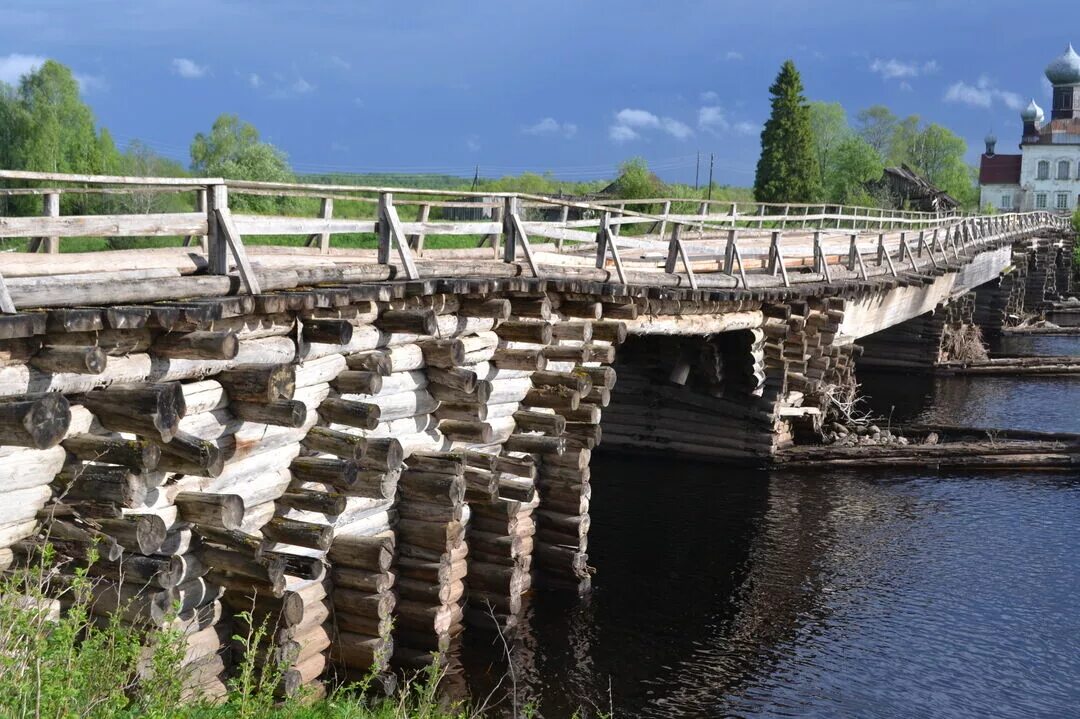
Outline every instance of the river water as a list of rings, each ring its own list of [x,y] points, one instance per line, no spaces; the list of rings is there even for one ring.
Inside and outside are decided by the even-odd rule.
[[[514,682],[507,678],[502,646],[466,632],[468,675],[475,694],[482,696],[497,678],[539,704],[543,717],[594,716],[601,710],[622,717],[1080,717],[1080,478],[1074,474],[1013,472],[944,474],[934,471],[763,472],[693,463],[621,458],[600,452],[594,458],[589,562],[597,568],[591,597],[538,593],[531,599],[514,651]],[[897,422],[914,420],[1080,432],[1080,378],[926,378],[863,374],[860,378],[875,410]],[[998,350],[1056,355],[1080,353],[1080,337],[1013,340]]]

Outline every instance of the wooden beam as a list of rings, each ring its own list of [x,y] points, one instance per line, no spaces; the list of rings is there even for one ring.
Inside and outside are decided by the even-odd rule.
[[[13,314],[17,311],[13,301],[5,283],[2,272],[0,274],[0,313]]]
[[[533,255],[532,249],[527,236],[522,226],[520,218],[516,212],[511,215],[511,220],[515,228],[516,240],[520,244],[528,265],[534,277],[539,278],[540,276],[538,266]]]
[[[247,257],[241,236],[237,230],[228,207],[216,209],[219,233],[224,239],[231,251],[237,267],[238,272],[249,294],[260,294],[261,290],[258,281]],[[219,242],[223,238],[219,236]]]
[[[378,259],[380,264],[390,264],[390,249],[395,245],[407,279],[419,279],[419,274],[412,255],[407,243],[407,238],[393,203],[393,193],[385,192],[380,195],[378,231],[379,236]]]
[[[620,282],[626,284],[626,276],[611,227],[610,222],[611,217],[609,212],[605,212],[601,219],[601,225],[596,238],[597,245],[596,256],[596,268],[605,269],[607,255],[609,248],[616,268],[616,272]]]
[[[677,260],[681,260],[687,275],[691,289],[697,289],[697,281],[693,271],[684,246],[681,240],[682,224],[674,224],[672,238],[669,245],[668,254],[665,266],[665,271],[674,275]],[[730,273],[730,268],[725,264],[725,271]]]
[[[50,217],[0,217],[0,238],[25,237],[38,237],[55,238],[89,236],[112,237],[135,236],[179,236],[203,234],[207,230],[205,215],[198,213],[168,213],[163,214],[115,215],[93,215]]]

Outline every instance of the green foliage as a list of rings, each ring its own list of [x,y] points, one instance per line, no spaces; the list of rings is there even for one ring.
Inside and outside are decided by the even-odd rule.
[[[622,163],[619,168],[619,175],[614,184],[616,193],[620,199],[648,199],[657,197],[664,192],[663,185],[649,169],[646,161],[639,157],[634,157]]]
[[[852,133],[847,121],[846,112],[840,103],[828,103],[815,101],[809,103],[810,122],[814,146],[814,150],[820,174],[820,184],[827,189],[828,176],[836,151],[840,144],[850,137]]]
[[[762,147],[754,182],[754,197],[761,202],[814,202],[821,194],[820,171],[815,153],[814,139],[809,108],[803,96],[802,82],[793,62],[788,60],[783,65],[774,83],[770,88],[772,110],[761,136]]]
[[[873,197],[866,190],[866,184],[882,177],[883,164],[879,155],[874,148],[860,136],[849,136],[840,142],[832,153],[826,166],[824,181],[826,196],[829,200],[840,204],[862,206],[876,204]]]
[[[881,156],[884,161],[887,157],[890,151],[897,122],[896,116],[886,107],[882,105],[874,105],[859,112],[856,118],[856,133]]]
[[[69,68],[49,59],[39,68],[23,77],[15,89],[0,83],[0,167],[32,171],[86,174],[104,174],[115,170],[119,165],[119,154],[109,132],[98,129],[92,111],[80,98],[78,84]],[[62,211],[66,213],[82,213],[99,206],[102,199],[84,195],[72,195],[63,197]],[[4,209],[11,214],[28,214],[40,212],[40,199],[23,197],[10,199]]]
[[[122,621],[120,612],[104,618],[92,614],[93,597],[103,592],[85,566],[58,575],[51,547],[45,546],[41,558],[0,578],[0,716],[60,719],[318,719],[464,719],[479,716],[460,706],[444,707],[435,690],[441,677],[437,668],[407,683],[392,697],[378,697],[367,692],[371,679],[338,689],[325,700],[313,702],[302,696],[282,701],[274,696],[284,667],[272,662],[261,662],[255,647],[265,646],[266,628],[262,626],[246,636],[238,637],[245,653],[225,704],[212,705],[185,697],[182,672],[177,670],[186,648],[185,639],[180,630],[137,630]],[[65,608],[58,618],[52,611],[53,598],[59,596]],[[92,549],[88,565],[97,561]]]
[[[232,114],[222,114],[215,121],[209,134],[197,133],[191,145],[190,151],[193,174],[237,180],[250,180],[280,182],[294,182],[295,178],[284,153],[272,145],[261,141],[255,127]],[[287,210],[289,202],[279,198],[241,194],[230,198],[230,207],[241,210],[266,213]]]

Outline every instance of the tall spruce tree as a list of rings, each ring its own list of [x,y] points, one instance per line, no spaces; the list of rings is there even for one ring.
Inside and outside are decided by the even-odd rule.
[[[809,107],[803,95],[803,88],[799,74],[793,62],[788,60],[783,65],[771,88],[771,114],[761,134],[761,154],[757,165],[754,188],[755,199],[760,202],[814,202],[822,196],[821,175],[816,155]]]

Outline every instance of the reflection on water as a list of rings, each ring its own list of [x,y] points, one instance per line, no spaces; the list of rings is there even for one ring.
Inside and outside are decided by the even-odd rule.
[[[517,685],[523,695],[539,702],[544,717],[565,717],[580,706],[593,713],[613,707],[621,717],[808,716],[964,717],[969,716],[1076,716],[1080,702],[1080,477],[1057,474],[928,475],[865,472],[775,473],[598,454],[593,463],[591,562],[598,569],[591,598],[540,593],[533,597],[514,648]],[[1080,378],[1055,380],[1018,379],[938,380],[884,376],[864,379],[878,409],[893,407],[895,417],[1080,432]],[[505,671],[500,643],[468,632],[466,657],[475,693],[484,693]],[[1076,339],[1070,347],[1056,346],[1052,354],[1080,353]]]

